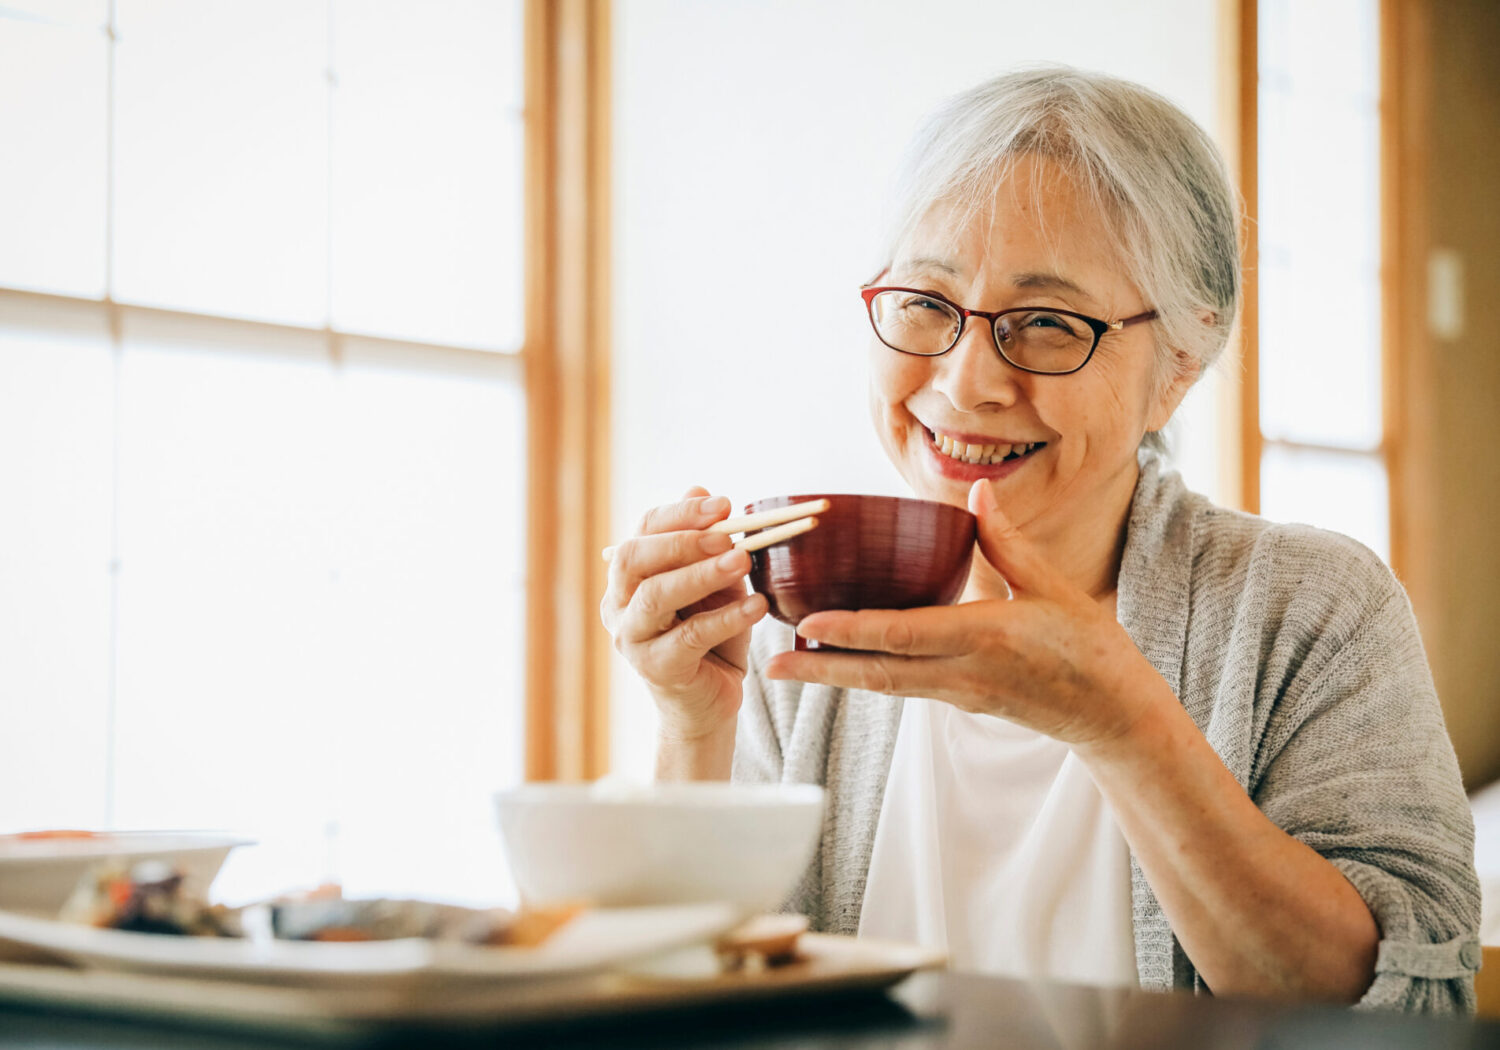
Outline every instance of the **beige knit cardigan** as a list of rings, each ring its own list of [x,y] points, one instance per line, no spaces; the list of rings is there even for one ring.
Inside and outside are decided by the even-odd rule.
[[[1473,858],[1473,823],[1409,601],[1390,571],[1367,549],[1347,537],[1305,526],[1280,525],[1214,506],[1144,452],[1118,584],[1118,620],[1171,687],[1228,768],[1270,820],[1335,863],[1368,903],[1382,930],[1375,977],[1361,1004],[1412,1010],[1472,1010],[1480,903]],[[899,697],[763,679],[758,667],[792,641],[786,627],[768,621],[755,631],[733,766],[736,781],[819,783],[829,792],[820,848],[787,907],[810,915],[816,929],[848,933],[857,931],[870,858],[903,702]],[[1132,859],[1132,891],[1137,967],[1142,987],[1204,989],[1140,868]]]

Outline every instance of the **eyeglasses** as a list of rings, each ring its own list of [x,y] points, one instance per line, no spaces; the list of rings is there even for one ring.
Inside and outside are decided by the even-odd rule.
[[[1086,366],[1104,334],[1158,317],[1153,309],[1119,321],[1107,322],[1066,310],[1031,307],[1018,307],[994,312],[965,309],[936,293],[918,289],[873,286],[861,289],[875,333],[886,346],[903,353],[931,357],[943,355],[957,345],[968,317],[980,317],[990,322],[997,351],[1006,362],[1027,373],[1065,376]]]

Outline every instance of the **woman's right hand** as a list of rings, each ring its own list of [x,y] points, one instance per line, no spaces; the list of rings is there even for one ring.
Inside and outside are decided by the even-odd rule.
[[[618,544],[611,561],[608,589],[601,603],[601,617],[617,649],[644,680],[658,703],[662,735],[684,743],[704,739],[734,722],[742,700],[751,628],[768,611],[764,597],[747,592],[745,579],[750,567],[750,554],[734,550],[730,536],[703,530],[729,516],[730,504],[726,497],[710,497],[706,490],[695,486],[677,503],[655,507],[644,516],[636,535]]]

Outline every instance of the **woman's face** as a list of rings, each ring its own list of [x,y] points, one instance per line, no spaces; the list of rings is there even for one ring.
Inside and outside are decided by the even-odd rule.
[[[937,358],[898,353],[871,337],[871,410],[886,453],[919,496],[962,506],[975,479],[992,479],[999,504],[1013,523],[1038,540],[1093,527],[1116,530],[1133,493],[1137,475],[1136,451],[1144,432],[1163,427],[1190,383],[1187,375],[1154,396],[1154,324],[1138,324],[1104,335],[1090,361],[1077,373],[1049,376],[1021,372],[999,357],[989,323],[971,317],[954,349]],[[1113,322],[1151,309],[1121,271],[1105,241],[1103,219],[1049,160],[1022,160],[996,192],[993,215],[981,211],[964,225],[947,206],[935,207],[900,248],[880,284],[934,291],[965,307],[992,311],[1028,305],[1061,308]],[[960,458],[971,446],[1012,446],[1022,454],[1004,462],[969,463]],[[947,442],[963,446],[944,453]]]

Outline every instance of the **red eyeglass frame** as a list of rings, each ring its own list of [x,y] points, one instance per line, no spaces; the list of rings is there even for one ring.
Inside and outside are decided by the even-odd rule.
[[[1114,322],[1105,321],[1073,311],[1051,307],[1025,306],[989,311],[968,309],[931,290],[897,286],[865,285],[860,289],[872,327],[882,344],[897,352],[919,357],[938,357],[950,352],[961,338],[968,319],[972,317],[982,317],[989,323],[996,352],[1011,366],[1030,374],[1059,376],[1073,374],[1088,365],[1103,335],[1136,324],[1157,319],[1158,313],[1154,309]],[[1008,313],[1041,311],[1074,318],[1086,324],[1094,334],[1093,344],[1084,359],[1074,368],[1061,372],[1039,371],[1016,363],[1004,352],[996,325],[999,318]],[[893,346],[882,337],[872,312],[875,296],[890,291],[904,292],[923,296],[945,304],[959,313],[960,323],[952,344],[936,354],[923,354]]]

